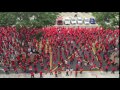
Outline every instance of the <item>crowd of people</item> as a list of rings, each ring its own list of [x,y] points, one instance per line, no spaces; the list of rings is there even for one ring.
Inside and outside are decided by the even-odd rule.
[[[81,75],[83,71],[94,70],[110,71],[113,73],[118,70],[119,70],[119,63],[116,62],[116,57],[120,57],[117,54],[113,55],[113,58],[110,58],[111,56],[114,52],[119,53],[119,30],[105,30],[102,28],[97,27],[95,28],[82,28],[78,27],[76,28],[56,27],[47,27],[40,29],[33,29],[31,30],[23,28],[22,29],[18,31],[15,27],[0,27],[0,66],[4,68],[4,70],[8,75],[12,70],[16,73],[24,72],[25,73],[30,73],[33,78],[35,73],[39,73],[41,78],[43,73],[50,73],[52,76],[54,72],[55,77],[56,77],[63,72],[61,71],[66,71],[66,76],[67,76],[71,75],[74,70],[76,78],[79,71],[80,73]],[[41,36],[38,41],[37,38],[36,40],[35,35],[40,32],[43,32],[42,38]],[[50,54],[52,54],[52,65],[50,65],[51,61],[50,60]]]

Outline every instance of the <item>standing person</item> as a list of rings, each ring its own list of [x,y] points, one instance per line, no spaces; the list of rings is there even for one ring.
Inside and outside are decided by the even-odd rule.
[[[40,71],[40,78],[43,78],[42,71]]]
[[[100,60],[99,65],[99,69],[103,68],[102,67],[102,62]]]
[[[110,72],[114,74],[116,69],[114,68],[116,67],[112,67],[112,72]]]
[[[32,72],[32,66],[29,66],[29,71]]]
[[[111,61],[111,64],[114,66],[116,62],[115,63],[115,59]]]
[[[107,63],[108,66],[110,66],[111,62],[110,63],[110,59]]]
[[[8,74],[9,74],[8,70],[6,69],[8,68],[4,68],[5,73]]]
[[[66,59],[65,61],[65,65],[67,65],[68,61]]]
[[[66,76],[69,76],[69,69],[66,69]]]
[[[74,68],[70,68],[70,75],[72,75],[73,69]]]
[[[53,75],[53,73],[51,69],[50,71],[50,75]]]
[[[35,73],[38,73],[38,68],[36,67],[34,67],[35,71]]]
[[[50,62],[47,62],[47,68],[50,68]]]
[[[55,70],[55,77],[58,77],[57,72],[57,70]]]
[[[61,74],[61,68],[58,68],[58,74]]]
[[[9,71],[10,71],[10,65],[8,64],[6,65]]]
[[[45,68],[44,67],[44,64],[43,63],[39,64],[41,65],[41,69]]]
[[[34,78],[34,72],[32,70],[31,74],[31,78]]]
[[[73,65],[73,60],[74,59],[70,58],[70,65]]]
[[[82,66],[80,69],[80,74],[82,74],[83,70]]]
[[[108,66],[107,64],[105,68],[106,72],[108,72]]]
[[[78,71],[79,66],[80,65],[76,64],[76,71]]]
[[[58,68],[60,68],[60,62],[58,62]]]
[[[14,67],[14,70],[17,75],[18,73],[17,67]]]

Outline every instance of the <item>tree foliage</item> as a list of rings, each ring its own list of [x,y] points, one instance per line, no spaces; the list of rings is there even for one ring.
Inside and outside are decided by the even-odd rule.
[[[21,28],[21,27],[34,28],[39,28],[44,26],[53,25],[54,25],[58,14],[57,12],[0,12],[0,26],[15,26]]]
[[[93,17],[94,15],[98,24],[106,29],[110,29],[108,28],[115,30],[113,29],[117,29],[115,28],[119,26],[119,12],[93,12]]]

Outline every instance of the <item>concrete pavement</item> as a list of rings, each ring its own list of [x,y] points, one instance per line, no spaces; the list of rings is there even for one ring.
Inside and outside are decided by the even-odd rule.
[[[106,72],[108,73],[101,71],[83,71],[83,72],[81,75],[78,71],[78,75],[79,76],[75,77],[75,72],[71,73],[73,74],[71,76],[69,71],[69,76],[66,76],[66,72],[62,72],[60,75],[59,73],[57,78],[119,78],[119,71],[116,71],[115,74],[111,74],[111,72]],[[4,74],[0,74],[0,78],[31,78],[30,74],[20,73],[22,74],[7,74],[9,75]],[[50,75],[50,73],[45,74],[44,72],[43,74],[43,78],[56,78],[54,74],[52,75]],[[40,78],[39,72],[37,75],[36,73],[34,77],[36,78]]]

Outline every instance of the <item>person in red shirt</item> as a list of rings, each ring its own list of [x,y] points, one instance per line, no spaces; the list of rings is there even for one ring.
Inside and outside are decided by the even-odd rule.
[[[34,69],[36,74],[37,72],[38,74],[38,68],[36,67]]]
[[[23,66],[23,69],[25,73],[26,71],[26,66]]]
[[[82,74],[83,70],[82,66],[80,69],[80,74]]]
[[[9,74],[8,70],[6,69],[8,68],[4,68],[5,73],[8,74]]]
[[[108,68],[109,68],[107,64],[105,68],[106,72],[108,72]]]
[[[99,69],[102,68],[102,62],[100,62],[99,65]]]
[[[50,68],[50,62],[47,62],[47,68]]]
[[[80,65],[76,64],[76,71],[78,71],[79,66]]]
[[[114,74],[116,69],[114,68],[116,67],[112,67],[112,72],[110,72]]]
[[[31,72],[31,78],[34,78],[34,72]]]
[[[14,67],[14,70],[17,75],[18,73],[17,67]]]
[[[60,66],[60,62],[58,62],[58,69]]]
[[[73,60],[74,59],[70,58],[70,65],[73,65]]]
[[[40,71],[40,78],[44,77],[43,76],[42,73],[44,72]]]
[[[107,65],[110,66],[111,62],[109,61],[108,60]]]
[[[41,69],[45,68],[44,67],[44,64],[43,63],[39,64],[41,65]]]
[[[29,66],[29,71],[32,72],[32,66]]]
[[[111,61],[112,65],[115,65],[115,59]]]
[[[14,66],[15,65],[15,61],[11,61],[12,66]]]

